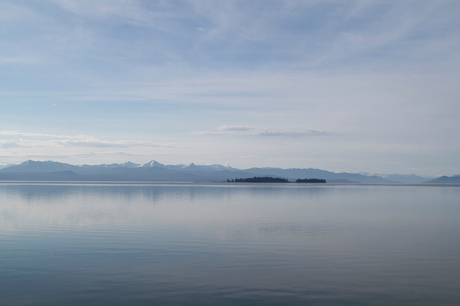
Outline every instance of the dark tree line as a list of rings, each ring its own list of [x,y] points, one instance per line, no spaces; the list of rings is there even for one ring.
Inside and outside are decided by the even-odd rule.
[[[227,179],[227,182],[240,182],[259,183],[286,183],[290,182],[288,180],[284,178],[264,177],[254,177],[252,178],[239,178],[233,179],[231,180]],[[325,179],[310,178],[310,179],[306,178],[304,179],[298,179],[294,182],[299,183],[326,183]]]
[[[243,182],[262,183],[286,183],[290,182],[286,179],[284,178],[262,177],[255,177],[251,178],[238,178],[230,180],[227,179],[227,182]]]
[[[294,182],[299,183],[326,183],[326,180],[325,179],[309,178],[311,179],[306,178],[304,179],[298,179]]]

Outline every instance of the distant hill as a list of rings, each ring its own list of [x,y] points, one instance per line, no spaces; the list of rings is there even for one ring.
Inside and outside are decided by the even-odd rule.
[[[428,181],[427,183],[438,184],[460,184],[460,175],[455,175],[450,177],[446,176],[442,176],[436,179]]]
[[[0,173],[0,180],[7,181],[85,181],[86,177],[75,173],[71,171],[58,171],[56,172],[8,172]]]
[[[131,162],[95,165],[74,165],[52,161],[35,161],[29,160],[19,164],[0,169],[0,180],[52,180],[73,181],[77,180],[86,181],[192,181],[213,182],[226,181],[227,179],[261,177],[285,178],[293,182],[300,178],[312,178],[325,179],[329,183],[352,183],[385,184],[402,182],[399,180],[389,180],[405,178],[407,183],[407,177],[420,183],[423,178],[415,175],[387,175],[388,179],[375,175],[368,175],[356,173],[336,173],[323,170],[310,168],[306,169],[296,168],[287,169],[277,168],[261,168],[239,169],[217,164],[211,165],[197,165],[193,163],[186,165],[182,164],[176,165],[165,165],[154,160],[143,165],[137,164]]]
[[[72,171],[80,167],[58,162],[50,161],[36,161],[28,160],[18,165],[7,167],[0,170],[2,172],[30,173],[44,172]]]
[[[426,182],[430,180],[432,180],[436,177],[430,177],[422,176],[414,174],[375,174],[376,176],[392,181],[402,183],[417,184]]]
[[[4,165],[0,165],[0,169],[6,168],[9,167],[14,166],[14,164],[2,164]]]

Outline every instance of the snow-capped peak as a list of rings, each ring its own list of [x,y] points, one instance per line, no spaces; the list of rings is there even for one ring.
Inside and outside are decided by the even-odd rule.
[[[165,167],[165,165],[158,162],[154,160],[153,160],[148,163],[144,164],[142,167],[148,168],[155,167]]]

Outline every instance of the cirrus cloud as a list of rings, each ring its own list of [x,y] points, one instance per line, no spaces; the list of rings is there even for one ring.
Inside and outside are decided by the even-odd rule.
[[[89,135],[73,135],[51,134],[42,133],[24,132],[12,130],[0,131],[0,136],[4,136],[0,141],[0,147],[4,149],[17,148],[21,147],[23,148],[46,147],[77,147],[100,148],[126,148],[135,146],[152,147],[164,147],[171,148],[178,147],[173,143],[162,143],[147,141],[117,140],[100,139]]]
[[[212,131],[202,131],[192,132],[191,134],[196,136],[205,135],[237,136],[258,136],[281,137],[298,137],[321,136],[325,136],[336,135],[330,132],[324,131],[310,130],[300,129],[298,130],[290,129],[272,128],[255,126],[243,125],[223,125]]]

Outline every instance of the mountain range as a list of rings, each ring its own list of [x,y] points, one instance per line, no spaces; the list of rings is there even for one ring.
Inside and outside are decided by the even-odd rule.
[[[310,168],[306,169],[295,168],[287,169],[266,167],[262,168],[239,169],[217,164],[211,165],[196,165],[192,163],[188,165],[181,164],[177,165],[166,165],[153,160],[143,165],[130,162],[109,164],[91,165],[74,165],[52,161],[35,161],[29,160],[17,165],[10,165],[0,169],[0,180],[39,181],[186,181],[201,182],[224,181],[237,178],[248,178],[256,176],[266,176],[286,178],[291,181],[301,178],[313,178],[326,179],[328,183],[360,183],[379,184],[402,183],[421,183],[425,182],[442,183],[457,179],[455,175],[453,178],[443,177],[435,179],[431,177],[424,177],[412,174],[408,175],[393,174],[389,175],[369,175],[357,173],[336,173],[323,170]],[[460,174],[458,180],[460,181]]]
[[[438,178],[429,181],[426,183],[439,184],[460,184],[460,173],[459,175],[455,175],[450,177],[446,176],[442,176]]]

